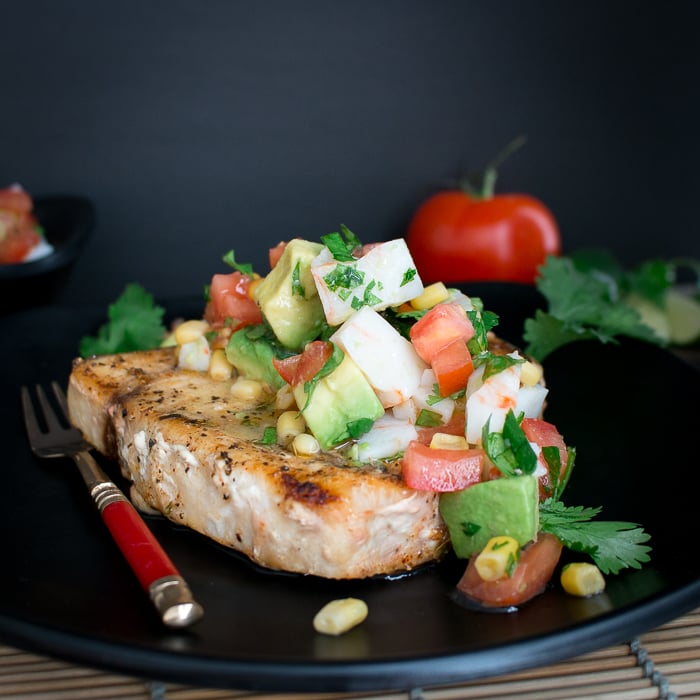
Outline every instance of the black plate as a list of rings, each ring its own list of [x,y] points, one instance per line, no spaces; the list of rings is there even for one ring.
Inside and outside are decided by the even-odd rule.
[[[698,372],[661,349],[632,342],[613,347],[586,342],[554,353],[545,366],[551,391],[547,416],[578,449],[578,464],[566,499],[569,504],[602,505],[605,518],[641,522],[652,536],[652,564],[610,578],[605,594],[585,600],[565,596],[556,586],[515,614],[487,614],[468,611],[452,601],[451,594],[464,566],[453,559],[404,579],[339,582],[267,573],[200,536],[156,518],[148,521],[206,609],[205,618],[189,632],[164,630],[103,527],[71,462],[35,460],[28,451],[19,410],[19,384],[66,379],[81,335],[94,331],[104,318],[104,310],[46,308],[15,315],[0,321],[3,342],[0,351],[0,426],[3,448],[3,572],[0,578],[0,633],[8,643],[95,666],[156,679],[195,684],[281,691],[319,691],[403,689],[464,681],[549,663],[610,644],[623,642],[700,604],[700,558],[695,555],[697,497],[695,490]],[[338,639],[315,634],[312,617],[327,600],[348,595],[365,598],[371,611],[365,623]],[[504,285],[480,285],[475,291],[502,316],[501,331],[516,340],[524,318],[538,301],[530,290]],[[189,315],[202,311],[196,300],[184,312]],[[171,303],[168,309],[179,312],[187,305]],[[113,463],[105,467],[116,477]]]

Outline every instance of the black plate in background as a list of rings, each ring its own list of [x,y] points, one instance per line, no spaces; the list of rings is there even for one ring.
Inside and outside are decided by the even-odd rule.
[[[50,303],[65,284],[73,267],[93,232],[96,222],[96,210],[91,200],[78,195],[55,195],[35,198],[33,205],[33,212],[44,233],[46,239],[53,247],[53,253],[26,263],[0,265],[0,317],[30,308]]]
[[[104,320],[104,310],[44,308],[12,316],[0,321],[0,426],[3,448],[3,574],[0,578],[0,635],[9,643],[82,663],[146,677],[192,684],[283,691],[320,691],[401,689],[467,680],[549,663],[625,640],[700,605],[700,558],[693,556],[692,543],[697,531],[697,497],[692,485],[699,460],[694,449],[700,376],[678,359],[657,348],[635,343],[612,346],[584,343],[556,352],[545,365],[551,391],[546,415],[578,449],[578,463],[566,500],[570,504],[603,505],[605,518],[640,521],[652,535],[652,564],[611,578],[604,594],[586,601],[569,597],[554,588],[514,614],[479,614],[459,607],[449,598],[464,564],[452,560],[398,581],[331,582],[312,578],[264,573],[202,537],[156,518],[148,521],[206,609],[205,618],[189,632],[164,630],[104,529],[71,462],[33,459],[27,447],[19,411],[19,385],[67,378],[79,338]],[[501,315],[501,333],[513,338],[538,300],[530,289],[506,285],[473,285],[468,288]],[[314,634],[312,616],[327,600],[348,595],[365,598],[371,611],[365,623],[338,639]],[[201,302],[193,301],[184,315],[200,312]],[[174,313],[184,309],[181,302],[165,305]],[[115,465],[105,464],[114,477]]]

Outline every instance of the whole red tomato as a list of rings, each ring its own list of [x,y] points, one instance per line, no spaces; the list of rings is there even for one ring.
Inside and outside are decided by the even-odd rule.
[[[425,282],[507,281],[534,284],[538,268],[549,254],[558,255],[561,251],[561,239],[556,220],[550,210],[539,200],[526,194],[494,194],[495,168],[492,164],[485,172],[479,192],[470,187],[439,192],[423,202],[414,215],[409,225],[406,240],[421,278]]]

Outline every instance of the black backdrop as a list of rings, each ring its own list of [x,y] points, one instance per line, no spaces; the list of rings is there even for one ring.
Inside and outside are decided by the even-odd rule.
[[[75,193],[94,199],[99,225],[61,300],[73,302],[88,298],[102,302],[114,298],[128,281],[139,281],[160,297],[197,293],[213,271],[224,271],[219,256],[233,246],[240,258],[266,270],[266,248],[295,234],[315,238],[346,223],[365,241],[402,236],[411,213],[422,198],[463,169],[480,167],[516,135],[526,134],[529,142],[501,170],[499,190],[527,191],[546,201],[560,221],[566,251],[589,245],[608,246],[628,264],[652,256],[700,255],[696,205],[698,198],[698,91],[700,2],[543,1],[462,1],[374,0],[334,1],[106,0],[0,0],[0,185],[18,181],[34,194]]]

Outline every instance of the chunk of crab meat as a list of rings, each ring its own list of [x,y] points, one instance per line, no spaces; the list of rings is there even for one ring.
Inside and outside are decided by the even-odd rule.
[[[516,400],[515,415],[518,416],[522,413],[527,418],[540,418],[543,411],[545,400],[549,390],[542,384],[536,384],[531,386],[521,386],[518,391]]]
[[[437,379],[432,369],[427,369],[422,373],[421,383],[411,398],[417,409],[418,415],[421,410],[428,410],[433,412],[439,414],[443,423],[447,423],[451,420],[455,406],[455,401],[448,397],[443,398],[436,400],[439,395]]]
[[[507,413],[511,409],[515,411],[520,383],[520,364],[514,364],[484,379],[483,378],[485,366],[481,365],[472,374],[468,382],[466,396],[466,428],[465,435],[469,444],[480,444],[484,426],[489,421],[489,431],[498,432],[502,431]]]
[[[408,421],[400,420],[388,414],[378,419],[370,430],[358,439],[356,446],[357,457],[359,462],[366,462],[377,459],[386,459],[397,455],[403,452],[411,441],[417,439],[418,435],[416,427]]]
[[[331,336],[330,340],[338,345],[345,353],[349,355],[365,376],[385,408],[393,406],[406,401],[418,388],[423,373],[427,366],[420,358],[410,342],[398,333],[395,328],[378,313],[369,307],[364,307],[355,313]]]
[[[362,257],[349,261],[330,259],[326,248],[311,262],[311,270],[325,314],[327,322],[332,326],[340,325],[356,311],[365,306],[380,310],[399,305],[420,295],[424,288],[404,239],[396,239],[375,245]]]

